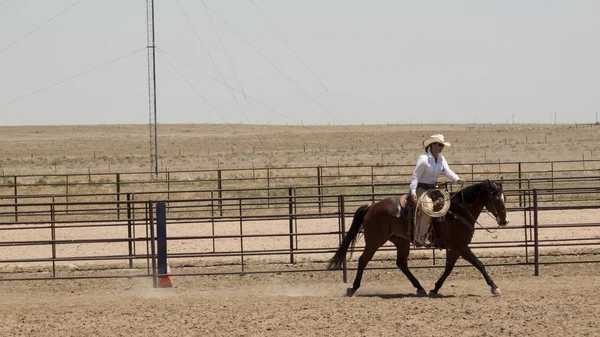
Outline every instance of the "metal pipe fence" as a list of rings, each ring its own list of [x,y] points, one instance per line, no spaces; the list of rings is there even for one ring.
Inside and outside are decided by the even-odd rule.
[[[0,195],[4,196],[47,195],[65,195],[65,201],[69,201],[69,196],[86,193],[114,195],[118,198],[129,192],[175,192],[187,189],[216,191],[218,198],[229,196],[226,192],[242,189],[263,189],[268,193],[275,188],[294,186],[314,186],[318,190],[313,194],[320,194],[321,186],[334,185],[372,184],[409,182],[414,167],[413,163],[394,165],[319,166],[295,167],[238,168],[210,170],[162,171],[155,177],[151,172],[134,172],[70,174],[23,175],[0,176]],[[480,180],[492,177],[503,177],[521,182],[525,179],[546,178],[552,184],[554,178],[585,177],[590,179],[594,176],[600,185],[600,160],[581,159],[583,160],[524,162],[473,163],[453,163],[453,167],[458,174],[469,180]]]
[[[326,260],[335,252],[346,229],[346,224],[358,206],[390,195],[389,193],[305,194],[298,193],[301,188],[289,188],[284,192],[278,190],[279,196],[183,198],[166,200],[167,211],[169,258],[174,271],[173,276],[248,273],[268,273],[292,271],[323,271]],[[154,202],[148,196],[165,196],[170,191],[126,193],[126,201],[56,201],[60,196],[47,200],[24,196],[16,212],[11,204],[0,204],[0,280],[130,277],[157,277]],[[533,265],[535,275],[539,274],[539,265],[545,263],[600,262],[600,238],[594,230],[600,226],[598,220],[555,223],[540,218],[545,212],[594,211],[600,214],[598,202],[600,187],[568,187],[535,189],[505,189],[510,213],[523,216],[521,220],[506,228],[497,228],[498,237],[504,233],[516,233],[499,240],[483,238],[474,241],[471,246],[480,254],[487,265]],[[411,261],[411,268],[427,268],[443,266],[444,253],[435,250],[417,249]],[[384,259],[392,259],[393,246],[383,246]],[[549,234],[564,229],[571,231],[570,237]],[[344,266],[343,277],[354,268],[354,260]],[[306,264],[311,268],[289,268],[284,266]],[[568,249],[578,249],[578,256],[569,255]],[[369,183],[357,187],[369,189]],[[360,243],[355,250],[363,250]],[[358,186],[345,186],[350,190]],[[535,180],[527,179],[529,185]]]

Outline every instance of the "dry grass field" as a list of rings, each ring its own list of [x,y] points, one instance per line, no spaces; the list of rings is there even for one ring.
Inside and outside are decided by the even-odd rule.
[[[186,170],[224,168],[234,168],[335,165],[413,164],[420,153],[422,140],[434,133],[443,133],[453,145],[443,151],[451,164],[479,162],[489,162],[600,159],[600,152],[596,146],[600,131],[600,125],[376,125],[354,126],[273,126],[239,125],[158,125],[159,164],[161,170]],[[48,126],[0,127],[0,170],[5,175],[149,171],[149,136],[148,125],[99,125],[95,126]]]
[[[5,320],[0,332],[1,336],[155,336],[169,334],[181,336],[379,336],[444,334],[466,336],[596,336],[600,330],[597,314],[600,309],[600,300],[595,294],[600,283],[600,264],[543,265],[540,277],[534,277],[532,267],[489,267],[488,271],[503,291],[501,297],[492,297],[480,274],[472,267],[456,268],[442,289],[443,298],[415,298],[412,286],[398,270],[367,270],[362,287],[354,298],[343,297],[346,286],[338,272],[263,274],[175,278],[176,289],[152,289],[150,279],[116,279],[3,282],[0,292],[3,302],[0,311]],[[171,170],[332,165],[412,164],[421,151],[420,142],[432,133],[443,133],[453,145],[443,152],[451,165],[478,162],[600,159],[597,147],[600,130],[598,125],[391,125],[365,126],[260,126],[238,125],[161,125],[158,132],[161,169]],[[88,126],[0,127],[0,167],[4,175],[149,171],[148,127],[141,125],[102,125]],[[598,212],[571,211],[542,214],[541,222],[598,222]],[[546,239],[574,236],[600,238],[597,227],[575,232],[570,228],[540,233]],[[49,256],[48,248],[42,252],[27,246],[16,249],[1,247],[2,258]],[[415,269],[415,275],[429,290],[442,271],[438,269]],[[62,229],[57,234],[63,238],[123,235],[105,231],[84,230],[79,233]],[[502,231],[494,234],[478,231],[475,239],[485,241],[506,239],[502,235],[519,235],[512,231]],[[337,222],[325,220],[304,225],[304,231],[319,230],[326,226],[337,227]],[[176,241],[170,249],[185,251],[194,248]],[[1,239],[30,239],[38,234],[32,231],[20,233],[21,237]],[[100,250],[109,252],[126,248],[122,244],[118,247],[108,245]],[[83,254],[87,252],[58,251],[63,255]],[[247,242],[258,246],[269,248],[265,242]],[[235,232],[236,224],[221,230]],[[177,234],[186,234],[185,226],[180,226]],[[10,273],[11,267],[1,269],[0,274]],[[491,219],[485,218],[481,223],[491,226]],[[315,244],[310,237],[302,245]],[[393,261],[380,262],[393,268]],[[71,274],[85,276],[86,270]],[[77,251],[79,246],[63,246]],[[289,264],[286,268],[305,268]],[[232,247],[239,241],[231,240]]]

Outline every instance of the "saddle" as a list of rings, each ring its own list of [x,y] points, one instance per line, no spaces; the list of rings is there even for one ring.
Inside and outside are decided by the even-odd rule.
[[[414,202],[413,204],[411,197],[410,199],[410,194],[405,194],[400,196],[400,198],[396,199],[392,212],[392,215],[399,218],[403,219],[407,219],[409,215],[409,210],[413,209],[414,207]]]
[[[420,207],[416,207],[409,194],[400,195],[400,198],[396,199],[392,212],[392,215],[409,221],[408,228],[408,235],[412,243],[415,242],[415,221],[423,211],[419,208],[424,206],[419,201]],[[429,210],[441,214],[441,217],[432,217],[429,225],[428,234],[432,239],[432,242],[436,241],[434,230],[434,223],[439,221],[443,222],[445,215],[444,208],[450,206],[445,202],[449,202],[444,195],[448,193],[437,189],[428,191],[428,196]],[[435,245],[439,247],[440,243],[436,242]]]
[[[414,204],[409,194],[405,194],[400,196],[395,202],[394,207],[392,211],[392,215],[404,219],[408,218],[409,212],[414,209]],[[433,212],[438,212],[444,208],[445,202],[444,196],[441,191],[437,190],[431,191],[431,198],[433,203],[432,208]]]

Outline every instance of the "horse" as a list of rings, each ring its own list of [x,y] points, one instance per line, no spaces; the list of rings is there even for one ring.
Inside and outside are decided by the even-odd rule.
[[[446,279],[452,271],[459,257],[462,257],[478,269],[491,289],[492,295],[500,295],[501,291],[488,274],[483,264],[475,255],[469,247],[475,228],[475,224],[484,207],[494,215],[499,226],[506,226],[508,223],[502,184],[488,180],[464,188],[456,192],[450,193],[451,199],[450,207],[443,220],[433,222],[432,227],[436,237],[435,241],[437,248],[446,249],[446,259],[445,270],[428,295],[433,296],[439,296],[439,291]],[[396,264],[416,289],[417,296],[427,296],[427,293],[409,269],[407,262],[410,251],[410,221],[392,215],[394,204],[397,200],[389,197],[368,205],[362,205],[355,212],[352,224],[342,241],[334,256],[329,260],[327,268],[331,270],[340,269],[345,260],[348,249],[354,246],[359,233],[362,227],[366,247],[358,260],[358,268],[352,288],[347,288],[347,296],[353,296],[360,286],[364,270],[378,249],[389,240],[395,245],[397,252]]]

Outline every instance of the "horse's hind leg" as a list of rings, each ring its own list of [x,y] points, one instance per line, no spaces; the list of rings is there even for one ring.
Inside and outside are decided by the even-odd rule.
[[[358,259],[358,269],[356,272],[356,276],[352,285],[352,288],[348,288],[346,291],[346,295],[351,296],[360,288],[360,282],[362,279],[362,275],[369,262],[373,257],[377,251],[388,239],[381,239],[378,237],[375,241],[367,237],[368,232],[365,232],[365,249],[362,254]]]
[[[487,283],[491,288],[492,294],[496,295],[500,295],[501,293],[500,289],[496,285],[492,279],[488,274],[482,262],[477,258],[469,247],[465,247],[461,252],[461,256],[466,260],[477,268],[481,273],[485,279]]]
[[[392,237],[389,241],[393,242],[396,247],[397,251],[397,258],[396,263],[398,267],[404,274],[409,280],[412,284],[417,290],[417,295],[421,296],[426,295],[426,291],[419,282],[409,269],[407,260],[410,252],[410,244],[408,240],[402,239],[398,237]]]
[[[353,283],[353,287],[347,289],[347,296],[352,297],[357,290],[360,286],[363,273],[366,267],[369,262],[373,257],[377,250],[386,242],[385,241],[380,243],[374,244],[368,244],[372,242],[366,242],[366,247],[362,254],[358,260],[358,267],[354,282]]]
[[[435,284],[435,288],[430,291],[430,295],[434,296],[438,295],[439,291],[446,279],[451,273],[460,254],[454,250],[448,249],[446,252],[446,263],[444,271],[441,276]]]

